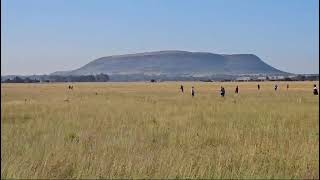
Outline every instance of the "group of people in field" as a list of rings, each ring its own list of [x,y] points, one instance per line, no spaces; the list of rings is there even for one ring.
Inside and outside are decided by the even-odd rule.
[[[225,88],[222,86],[221,85],[220,92],[221,97],[224,97],[225,95]],[[314,95],[318,95],[318,90],[316,84],[314,84],[313,93]],[[195,95],[195,91],[194,86],[192,86],[191,91],[191,96],[194,97]],[[235,89],[235,93],[237,94],[239,93],[239,89],[238,84]],[[184,87],[182,84],[180,87],[181,92],[184,93]],[[277,91],[278,87],[277,83],[276,85],[275,83],[274,90]],[[260,84],[257,85],[258,90],[260,90]],[[289,84],[286,85],[287,91],[289,88]]]
[[[69,90],[73,90],[73,85],[69,85],[68,88]]]
[[[221,85],[220,92],[221,97],[224,97],[226,92],[225,93],[225,88],[222,86]],[[316,84],[314,84],[313,90],[313,94],[316,95],[318,95],[318,90]],[[194,97],[195,95],[195,90],[194,86],[192,86],[191,91],[191,96]],[[238,84],[235,89],[235,94],[238,94],[239,93],[239,89]],[[184,93],[184,87],[182,84],[180,87],[181,92]],[[73,85],[69,85],[68,88],[69,90],[73,90]],[[278,87],[277,83],[276,85],[275,83],[274,90],[277,91]],[[258,90],[260,90],[260,84],[257,85]],[[286,87],[288,91],[289,88],[289,84],[287,84],[287,86]],[[97,93],[96,94],[97,96]]]

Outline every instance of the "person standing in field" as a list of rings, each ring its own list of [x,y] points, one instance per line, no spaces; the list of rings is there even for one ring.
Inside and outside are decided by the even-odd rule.
[[[318,95],[318,91],[316,85],[317,84],[314,84],[313,93],[314,95]]]
[[[191,92],[192,97],[194,97],[195,93],[194,87],[192,85]]]
[[[182,84],[180,87],[182,93],[184,93],[184,88]]]
[[[276,92],[276,89],[277,91],[278,86],[276,83],[274,88]]]
[[[224,87],[221,86],[221,90],[220,91],[221,97],[224,97],[225,95],[225,91]]]
[[[236,86],[235,93],[238,94],[239,90],[238,86]]]
[[[289,88],[289,84],[287,84],[287,91]]]
[[[258,84],[258,90],[260,90],[260,84]]]

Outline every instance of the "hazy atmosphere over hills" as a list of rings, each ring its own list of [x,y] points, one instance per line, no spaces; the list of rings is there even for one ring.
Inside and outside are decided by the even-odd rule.
[[[168,51],[159,51],[133,54],[109,56],[100,58],[92,61],[84,66],[74,70],[68,71],[59,71],[51,74],[54,75],[86,75],[99,74],[101,73],[111,75],[127,75],[134,74],[155,75],[178,76],[191,76],[195,77],[210,76],[218,74],[228,75],[253,74],[265,74],[269,75],[274,74],[289,74],[279,70],[267,64],[254,54],[233,54],[229,55],[204,52],[199,52],[177,51],[170,50]]]

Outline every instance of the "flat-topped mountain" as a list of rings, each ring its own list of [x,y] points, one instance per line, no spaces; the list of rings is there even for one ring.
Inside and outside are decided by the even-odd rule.
[[[157,51],[155,52],[150,52],[102,57],[91,62],[77,69],[69,71],[59,71],[51,74],[54,75],[92,75],[96,74],[121,75],[135,75],[140,74],[153,76],[158,75],[170,77],[179,76],[188,76],[199,77],[212,76],[217,74],[224,75],[242,75],[246,74],[251,75],[256,74],[275,75],[273,74],[282,75],[289,74],[279,70],[267,64],[254,54],[232,54],[228,55],[224,54],[218,54],[203,52],[173,51]]]

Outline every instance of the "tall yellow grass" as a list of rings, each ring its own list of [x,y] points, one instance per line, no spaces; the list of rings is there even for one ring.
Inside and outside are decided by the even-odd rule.
[[[74,84],[74,91],[68,90],[68,84],[1,84],[1,178],[247,178],[319,178],[319,98],[312,95],[312,82],[290,82],[290,89],[286,90],[286,82],[280,82],[278,92],[273,91],[273,83],[261,83],[261,90],[257,91],[257,83],[239,83],[239,95],[234,94],[236,83],[189,83],[184,83],[185,91],[184,95],[179,92],[180,83],[82,83]],[[226,98],[219,97],[220,84],[226,88]],[[190,94],[191,85],[195,87],[196,94],[193,99]]]

